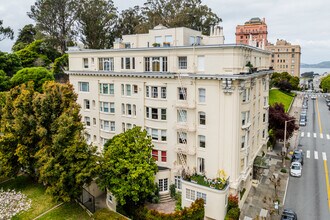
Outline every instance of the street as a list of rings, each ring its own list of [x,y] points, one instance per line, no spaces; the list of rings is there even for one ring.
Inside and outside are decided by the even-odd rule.
[[[294,210],[297,214],[299,220],[326,220],[330,219],[330,184],[328,175],[330,168],[327,158],[330,158],[330,112],[327,107],[325,99],[322,94],[318,94],[317,100],[312,100],[309,96],[307,115],[307,126],[299,128],[298,144],[298,148],[303,150],[304,154],[304,162],[302,174],[302,177],[298,178],[290,176],[285,203],[285,207]]]

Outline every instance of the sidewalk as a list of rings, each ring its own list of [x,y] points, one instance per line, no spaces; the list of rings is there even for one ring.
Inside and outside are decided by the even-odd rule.
[[[263,216],[268,220],[275,220],[280,219],[281,214],[283,210],[289,175],[290,160],[285,161],[286,168],[286,173],[281,173],[282,165],[282,158],[281,154],[282,148],[282,144],[277,143],[273,150],[266,153],[266,157],[268,162],[269,169],[264,169],[260,179],[259,183],[252,186],[249,193],[247,198],[241,210],[240,219],[247,220],[258,219],[258,216]],[[289,112],[289,114],[295,117],[299,123],[299,118],[302,102],[302,95],[298,94],[293,103]],[[290,151],[297,147],[298,143],[298,136],[299,132],[297,130],[289,140],[290,145],[289,150]],[[275,209],[275,202],[276,198],[275,189],[275,183],[271,181],[275,177],[278,182],[276,187],[277,195],[279,202],[279,210]]]

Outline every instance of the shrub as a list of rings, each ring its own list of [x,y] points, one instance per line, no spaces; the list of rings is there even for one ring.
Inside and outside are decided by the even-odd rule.
[[[175,184],[171,184],[170,187],[170,194],[171,198],[175,198],[176,194]]]
[[[283,167],[280,171],[283,173],[287,173],[287,170],[284,168]]]
[[[233,208],[237,208],[238,206],[238,196],[236,195],[229,195],[228,200],[228,211]]]
[[[175,200],[176,200],[175,209],[175,210],[179,211],[182,210],[182,198],[181,193],[176,193]]]
[[[226,216],[225,219],[226,220],[239,220],[240,213],[240,209],[237,207],[235,208],[233,208],[228,211]]]

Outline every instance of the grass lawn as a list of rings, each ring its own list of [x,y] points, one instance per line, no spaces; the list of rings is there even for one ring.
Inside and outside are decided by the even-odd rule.
[[[58,204],[53,201],[51,196],[45,193],[45,188],[40,184],[36,183],[30,178],[26,176],[20,176],[15,179],[13,179],[2,184],[0,184],[0,188],[9,189],[14,189],[23,193],[32,200],[31,208],[26,212],[24,212],[11,219],[15,220],[30,220],[36,217],[45,212],[53,207]],[[40,219],[62,220],[64,219],[69,220],[77,220],[75,219],[84,220],[89,220],[91,219],[88,215],[78,204],[74,203],[66,203],[61,206],[53,210],[40,218]]]
[[[273,89],[269,90],[269,104],[272,105],[277,102],[278,103],[282,103],[284,105],[285,109],[286,113],[287,112],[290,105],[295,95],[294,93],[286,93],[277,89]]]
[[[46,214],[38,219],[39,220],[63,220],[61,219],[70,220],[78,220],[76,219],[83,220],[90,220],[92,219],[76,202],[72,202],[74,203],[66,203],[59,207]]]
[[[20,191],[32,200],[31,208],[28,211],[14,217],[13,219],[16,220],[29,220],[34,218],[56,205],[56,203],[52,201],[52,197],[46,194],[43,186],[34,182],[32,179],[26,176],[19,176],[15,179],[13,179],[2,184],[0,184],[0,187],[4,188],[4,190],[9,189],[15,189],[16,191]]]
[[[115,220],[126,220],[128,219],[120,215],[115,212],[111,211],[107,209],[101,209],[97,211],[93,216],[95,220],[106,220],[110,219]]]

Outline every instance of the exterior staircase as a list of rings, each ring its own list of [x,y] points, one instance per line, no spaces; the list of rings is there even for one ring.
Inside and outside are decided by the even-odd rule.
[[[170,202],[175,200],[171,198],[170,193],[166,193],[168,194],[164,194],[162,195],[161,193],[159,203],[165,203]]]

